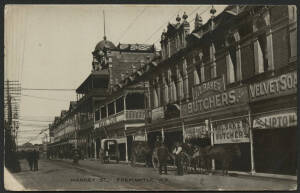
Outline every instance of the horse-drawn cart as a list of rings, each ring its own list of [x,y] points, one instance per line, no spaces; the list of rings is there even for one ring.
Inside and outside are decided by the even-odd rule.
[[[99,156],[102,164],[103,163],[109,163],[111,159],[112,160],[116,160],[117,163],[119,163],[120,158],[120,154],[117,140],[115,139],[102,139],[101,142],[101,146]],[[113,146],[113,147],[111,146],[112,144]]]

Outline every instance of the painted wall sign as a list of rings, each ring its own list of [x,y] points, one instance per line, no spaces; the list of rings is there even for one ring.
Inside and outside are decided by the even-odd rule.
[[[230,120],[222,121],[217,121],[212,123],[213,130],[214,142],[216,144],[237,143],[245,143],[250,142],[249,127],[249,119],[246,117],[243,118]]]
[[[280,128],[284,128],[288,127],[297,126],[297,114],[296,109],[295,111],[285,112],[282,113],[282,112],[275,114],[271,114],[263,115],[256,117],[254,117],[253,122],[253,128],[260,129],[265,129]]]
[[[164,117],[164,108],[163,107],[159,107],[152,110],[152,120],[154,120],[163,119]]]
[[[185,130],[185,135],[186,139],[197,138],[207,138],[209,137],[208,134],[207,128],[205,124],[202,124],[204,125],[200,125],[191,127],[186,127]]]
[[[280,96],[295,93],[297,92],[297,73],[298,72],[294,71],[289,73],[281,75],[277,77],[273,78],[260,82],[252,84],[250,84],[249,89],[250,96],[250,100],[253,101],[264,99],[276,96]]]
[[[224,76],[222,76],[222,77],[202,83],[193,87],[192,89],[193,99],[201,98],[201,95],[206,92],[209,91],[213,91],[222,92],[226,89],[225,88]]]
[[[204,96],[198,99],[185,103],[181,105],[181,117],[184,117],[195,114],[200,113],[208,112],[217,109],[239,104],[243,104],[248,102],[248,92],[246,87],[240,87],[238,88],[233,89],[223,92],[224,93],[215,94],[208,96]]]

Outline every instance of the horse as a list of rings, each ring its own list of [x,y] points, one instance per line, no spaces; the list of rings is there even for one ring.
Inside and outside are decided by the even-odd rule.
[[[132,152],[131,157],[132,155],[131,162],[131,166],[134,167],[135,167],[137,157],[143,157],[143,158],[145,161],[145,166],[147,167],[151,167],[151,156],[152,150],[150,146],[147,142],[143,141],[134,141],[132,145]]]
[[[228,171],[232,163],[233,158],[235,157],[239,157],[241,156],[241,152],[239,146],[236,144],[226,144],[228,145],[216,146],[208,146],[196,152],[193,156],[198,157],[196,156],[203,157],[206,167],[207,170],[209,168],[208,165],[208,164],[211,159],[213,159],[217,160],[221,162],[222,171],[223,175],[228,175]]]
[[[200,169],[200,173],[205,174],[207,174],[208,170],[210,167],[210,161],[207,157],[207,153],[211,146],[208,146],[204,147],[197,147],[197,150],[196,148],[192,157],[192,161],[193,159],[197,168],[197,165]],[[195,169],[196,171],[196,168]]]
[[[170,153],[167,147],[163,144],[161,146],[157,147],[156,153],[157,155],[159,166],[159,174],[162,174],[162,170],[164,167],[165,173],[166,175],[167,173],[167,165],[169,158]]]

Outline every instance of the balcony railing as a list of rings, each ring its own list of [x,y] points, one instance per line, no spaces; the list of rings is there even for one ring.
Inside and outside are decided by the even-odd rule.
[[[126,120],[144,120],[145,118],[145,110],[126,110]]]

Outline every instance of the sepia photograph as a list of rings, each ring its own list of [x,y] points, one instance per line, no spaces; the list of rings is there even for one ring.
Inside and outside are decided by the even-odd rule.
[[[297,190],[297,52],[297,7],[293,5],[265,5],[153,4],[6,4],[4,10],[4,165],[4,188],[8,191],[262,191],[266,190],[281,191]]]

